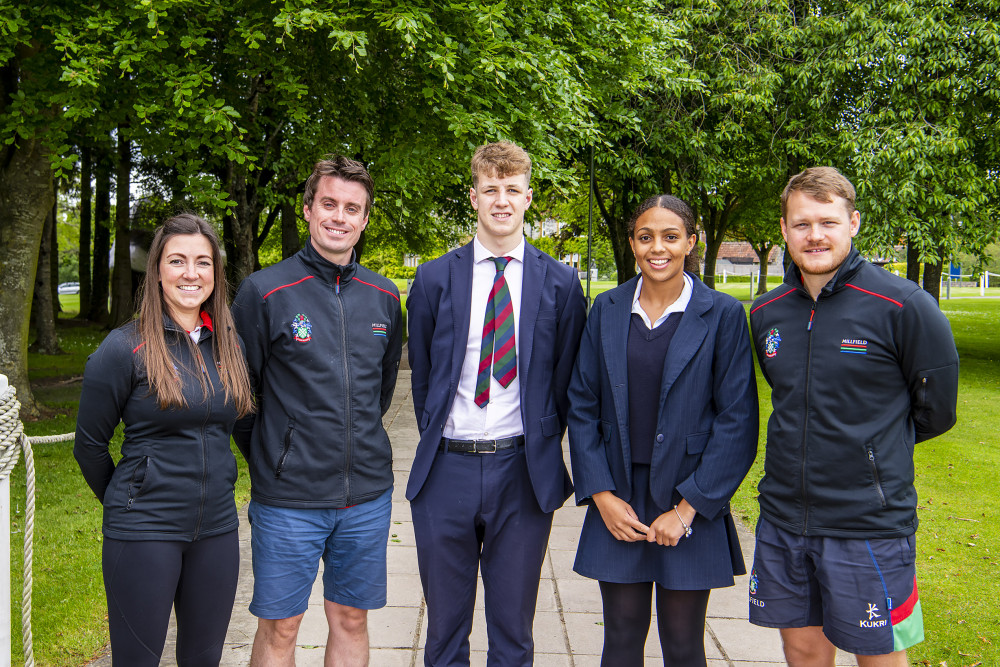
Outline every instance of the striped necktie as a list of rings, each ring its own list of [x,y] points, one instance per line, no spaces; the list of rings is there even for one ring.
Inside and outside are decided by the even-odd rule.
[[[512,302],[504,274],[504,270],[512,258],[508,257],[498,258],[489,258],[496,264],[496,272],[485,315],[475,397],[475,403],[482,408],[489,403],[490,377],[492,368],[492,376],[504,387],[508,387],[517,374],[514,322]]]

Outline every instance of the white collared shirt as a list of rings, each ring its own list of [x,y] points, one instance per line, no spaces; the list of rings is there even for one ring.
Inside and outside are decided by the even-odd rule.
[[[525,245],[523,238],[515,248],[505,255],[512,258],[503,272],[512,301],[515,337],[515,348],[518,358],[518,374],[505,389],[491,374],[489,401],[482,409],[474,403],[483,329],[489,295],[496,275],[496,266],[490,258],[494,256],[476,237],[473,242],[474,260],[470,320],[465,355],[456,397],[443,430],[444,437],[456,439],[500,439],[524,433],[520,409],[520,343],[518,327],[520,316]]]
[[[672,313],[685,311],[692,295],[693,285],[692,279],[685,273],[683,273],[684,285],[681,293],[675,301],[667,307],[654,323],[651,323],[649,316],[642,308],[639,301],[643,280],[642,276],[639,277],[634,294],[631,312],[639,314],[648,328],[651,330],[663,323]]]

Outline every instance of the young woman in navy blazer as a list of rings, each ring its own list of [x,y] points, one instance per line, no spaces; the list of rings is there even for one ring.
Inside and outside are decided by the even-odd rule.
[[[695,222],[691,207],[673,196],[659,195],[643,201],[629,222],[629,239],[641,275],[596,298],[587,322],[570,386],[569,439],[577,502],[589,504],[573,569],[599,581],[603,599],[605,636],[602,665],[642,665],[654,588],[659,632],[665,666],[702,666],[706,664],[703,636],[710,589],[734,584],[734,575],[746,573],[728,502],[755,459],[758,434],[758,401],[745,310],[736,299],[706,287],[691,271],[697,271]]]

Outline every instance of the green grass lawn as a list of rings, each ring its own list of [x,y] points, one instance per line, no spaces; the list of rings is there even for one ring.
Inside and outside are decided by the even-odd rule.
[[[910,664],[959,666],[1000,665],[1000,617],[995,608],[1000,595],[1000,498],[997,481],[1000,451],[995,445],[1000,422],[1000,299],[962,299],[941,302],[953,326],[961,360],[959,424],[945,435],[916,447],[917,487],[920,495],[918,545],[919,581],[927,640],[910,651]],[[36,662],[40,665],[81,665],[107,644],[106,613],[100,565],[101,509],[80,474],[72,454],[72,442],[35,446],[37,496],[33,616]],[[29,355],[30,372],[37,397],[51,412],[46,420],[25,425],[28,435],[64,433],[74,430],[80,379],[87,356],[106,333],[73,320],[61,319],[58,329],[64,356]],[[14,664],[24,664],[20,651],[21,543],[24,517],[24,464],[20,464],[12,477],[12,624]],[[769,388],[758,375],[761,404],[761,454],[733,502],[734,511],[751,525],[757,519],[756,486],[762,474],[764,429],[770,410]],[[237,494],[240,504],[249,499],[245,462],[237,455],[241,471]],[[74,314],[76,297],[62,297],[67,316]],[[614,286],[611,282],[592,283],[592,295]],[[740,288],[749,299],[749,284],[728,283],[725,289]],[[111,447],[114,453],[120,445],[120,435]]]

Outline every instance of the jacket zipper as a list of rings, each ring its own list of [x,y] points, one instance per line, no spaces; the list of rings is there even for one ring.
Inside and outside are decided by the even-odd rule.
[[[351,497],[351,470],[353,454],[353,440],[352,415],[350,402],[351,398],[351,380],[348,359],[346,320],[345,310],[341,294],[340,276],[338,273],[335,291],[340,312],[341,335],[343,368],[345,381],[345,390],[344,394],[346,421],[345,469],[344,473],[345,493],[345,508],[353,504]]]
[[[145,476],[148,475],[149,456],[143,456],[133,471],[128,488],[128,493],[129,497],[126,507],[126,511],[130,510],[134,502],[141,494],[142,490],[141,486],[134,495],[132,491],[133,486],[136,482],[136,479],[139,469],[142,468],[144,472],[143,480],[145,483]]]
[[[880,480],[873,449],[869,446],[866,450],[871,467],[873,475],[875,487],[878,493],[882,507],[886,508],[886,501],[883,489]]]
[[[807,473],[807,450],[810,395],[812,351],[812,328],[818,300],[813,300],[807,327],[807,336],[808,340],[807,351],[807,361],[804,396],[805,402],[802,435],[800,482],[802,491],[803,503],[803,535],[808,535],[809,505],[808,489],[806,477]]]
[[[207,493],[208,458],[207,449],[206,428],[211,417],[212,409],[212,402],[214,394],[214,385],[208,371],[202,355],[200,346],[202,341],[200,341],[195,350],[200,364],[202,372],[208,385],[212,390],[206,401],[207,412],[201,428],[202,459],[203,467],[201,485],[201,501],[199,507],[198,518],[194,532],[193,539],[197,539],[200,532],[201,524],[203,519]]]

